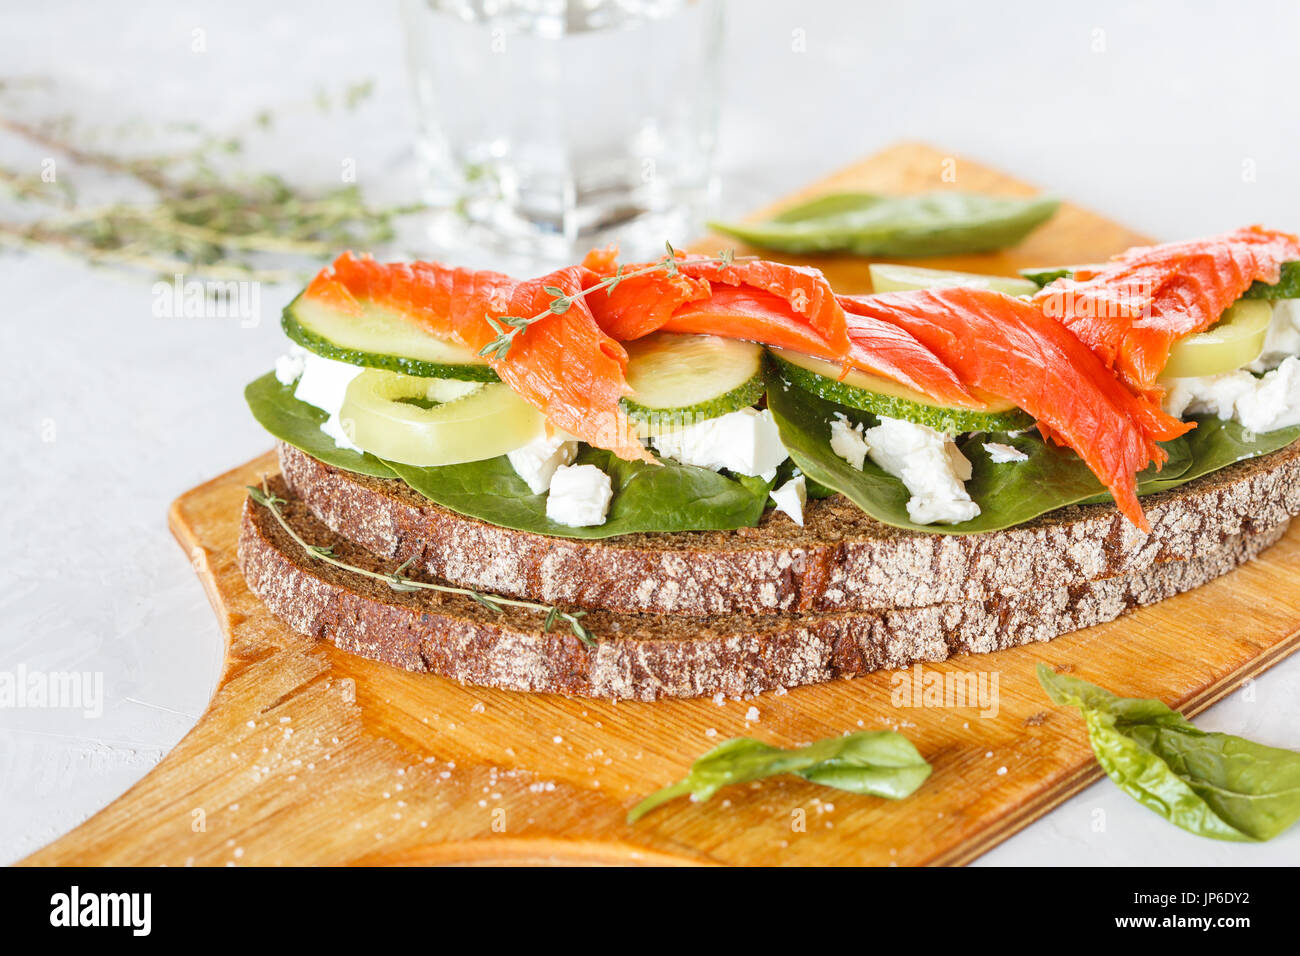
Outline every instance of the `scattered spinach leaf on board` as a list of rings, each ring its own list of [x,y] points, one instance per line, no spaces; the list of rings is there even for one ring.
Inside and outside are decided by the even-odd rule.
[[[965,487],[982,509],[979,517],[955,525],[923,525],[912,522],[905,507],[910,495],[902,481],[867,459],[861,472],[833,452],[829,443],[830,422],[836,413],[870,424],[876,421],[866,414],[822,399],[789,383],[773,370],[768,373],[768,403],[787,449],[800,469],[814,481],[845,494],[867,514],[887,525],[930,533],[963,534],[997,530],[1017,525],[1045,513],[1104,494],[1100,482],[1074,452],[1046,444],[1035,432],[1012,437],[1004,434],[979,434],[967,437],[958,444],[972,464],[972,477]],[[1171,457],[1160,473],[1151,468],[1139,475],[1139,495],[1155,490],[1154,482],[1181,474],[1191,463],[1191,455],[1183,439],[1163,444]],[[1030,456],[1025,462],[994,464],[982,445],[990,440],[1011,445]]]
[[[1098,762],[1113,781],[1134,799],[1178,826],[1197,835],[1229,841],[1265,841],[1283,832],[1300,818],[1300,753],[1269,747],[1233,735],[1201,731],[1157,699],[1123,698],[1088,682],[1053,671],[1041,663],[1037,665],[1037,677],[1045,692],[1056,704],[1080,709]]]
[[[918,195],[888,196],[865,193],[839,193],[823,196],[784,211],[771,219],[754,223],[710,223],[713,229],[756,246],[795,254],[842,252],[863,256],[924,257],[996,250],[1014,245],[1056,213],[1060,201],[1050,197],[1016,198],[947,191],[940,191]]]
[[[395,478],[394,472],[379,459],[369,454],[340,448],[319,427],[329,418],[325,412],[294,398],[296,384],[282,385],[272,372],[267,374],[247,385],[244,395],[253,417],[273,436],[323,462],[349,471],[377,477]]]
[[[419,467],[390,462],[385,463],[416,492],[449,509],[506,528],[569,538],[596,539],[631,533],[700,530],[728,530],[756,525],[764,512],[771,484],[758,478],[746,478],[742,481],[706,469],[667,461],[661,465],[624,461],[611,452],[583,445],[574,463],[595,465],[610,476],[614,495],[605,524],[575,528],[555,523],[546,517],[546,494],[533,494],[505,457],[442,467]]]
[[[747,737],[729,739],[694,761],[686,778],[646,797],[628,813],[627,822],[632,823],[658,807],[680,796],[688,795],[696,802],[706,801],[726,786],[792,773],[812,782],[840,790],[899,800],[912,794],[932,772],[930,766],[907,738],[893,731],[863,731],[844,736],[827,738],[799,748],[781,749]]]

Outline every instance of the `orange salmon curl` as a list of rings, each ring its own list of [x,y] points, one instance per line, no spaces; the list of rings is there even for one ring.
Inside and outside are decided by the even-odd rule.
[[[596,447],[605,448],[628,460],[654,461],[620,407],[620,400],[631,391],[626,380],[627,354],[621,345],[599,328],[581,294],[592,273],[579,265],[524,282],[499,273],[450,267],[430,262],[380,263],[369,257],[345,253],[311,282],[305,294],[360,315],[364,302],[398,311],[432,334],[478,352],[499,336],[490,319],[508,316],[539,317],[514,337],[504,355],[487,355],[488,362],[504,383],[544,413],[554,426]],[[556,295],[546,289],[557,288],[570,302],[561,313],[550,310]]]

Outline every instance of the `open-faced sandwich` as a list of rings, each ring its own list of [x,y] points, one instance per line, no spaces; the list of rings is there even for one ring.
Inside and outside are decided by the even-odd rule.
[[[251,588],[293,627],[396,665],[501,687],[635,698],[747,693],[1053,637],[1206,582],[1278,539],[1300,498],[1300,286],[1300,239],[1254,226],[1206,239],[1129,250],[1104,264],[1048,269],[1002,278],[873,265],[874,295],[840,296],[817,270],[751,258],[668,254],[656,262],[620,265],[613,250],[593,252],[581,264],[530,280],[421,262],[388,264],[344,253],[284,310],[291,350],[245,392],[254,415],[278,440],[282,473],[253,492],[245,510],[240,557]]]

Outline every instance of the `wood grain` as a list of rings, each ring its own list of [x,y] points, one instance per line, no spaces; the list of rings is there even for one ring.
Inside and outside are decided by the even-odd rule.
[[[997,715],[982,716],[976,707],[893,707],[889,672],[742,701],[677,700],[619,704],[473,688],[359,659],[287,630],[248,592],[235,562],[235,545],[244,487],[276,467],[270,454],[185,493],[170,509],[171,528],[192,559],[227,636],[225,666],[216,695],[194,729],[136,787],[74,831],[22,861],[28,864],[632,864],[948,864],[968,862],[1098,777],[1079,720],[1047,703],[1032,674],[1038,660],[1129,694],[1158,697],[1188,713],[1198,712],[1300,645],[1300,593],[1290,585],[1300,564],[1300,524],[1260,558],[1211,584],[1108,624],[1038,645],[924,666],[925,674],[980,674],[997,681]],[[638,797],[680,776],[693,758],[724,738],[744,734],[787,746],[858,728],[895,727],[908,735],[936,768],[927,784],[904,804],[853,796],[787,778],[725,791],[710,804],[675,803],[629,828],[623,816]],[[1021,266],[1099,259],[1143,237],[1069,205],[1020,248],[995,255],[945,259],[934,266],[1006,273]],[[940,186],[947,156],[924,146],[905,143],[820,183],[806,194],[836,189],[911,190]],[[956,188],[1024,194],[1029,188],[958,157]],[[837,285],[851,292],[869,287],[863,262],[818,260]]]

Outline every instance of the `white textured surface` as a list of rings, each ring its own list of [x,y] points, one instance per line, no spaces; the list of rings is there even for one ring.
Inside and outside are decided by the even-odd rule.
[[[244,411],[239,389],[284,351],[273,319],[288,290],[262,289],[262,322],[249,329],[230,319],[154,319],[149,284],[49,257],[0,257],[7,312],[0,324],[0,440],[9,468],[0,520],[0,667],[102,672],[106,702],[101,718],[41,709],[0,710],[0,862],[15,860],[83,819],[138,779],[193,724],[218,676],[221,637],[192,571],[165,528],[165,508],[178,492],[265,449],[269,442]],[[1024,0],[981,14],[962,4],[749,3],[732,8],[720,163],[724,213],[739,213],[904,136],[932,140],[1010,171],[1155,235],[1181,237],[1256,221],[1300,229],[1300,129],[1292,121],[1294,37],[1300,30],[1300,10],[1280,3],[1239,4],[1215,17],[1213,4],[1099,2],[1060,12]],[[377,96],[356,114],[304,112],[270,158],[277,167],[320,182],[336,181],[342,159],[355,158],[361,184],[377,196],[399,197],[411,190],[407,104],[396,15],[390,4],[209,2],[54,3],[13,6],[0,23],[1,75],[57,76],[63,105],[105,124],[134,116],[194,120],[226,130],[264,107],[291,109],[310,101],[316,88],[376,77]],[[1262,847],[1217,844],[1176,831],[1103,782],[985,856],[983,863],[1180,864],[1294,863],[1300,830]],[[1199,723],[1279,745],[1300,746],[1300,660],[1292,659],[1202,717]],[[36,169],[42,154],[0,137],[0,162]],[[194,29],[206,30],[207,52],[190,52]]]

